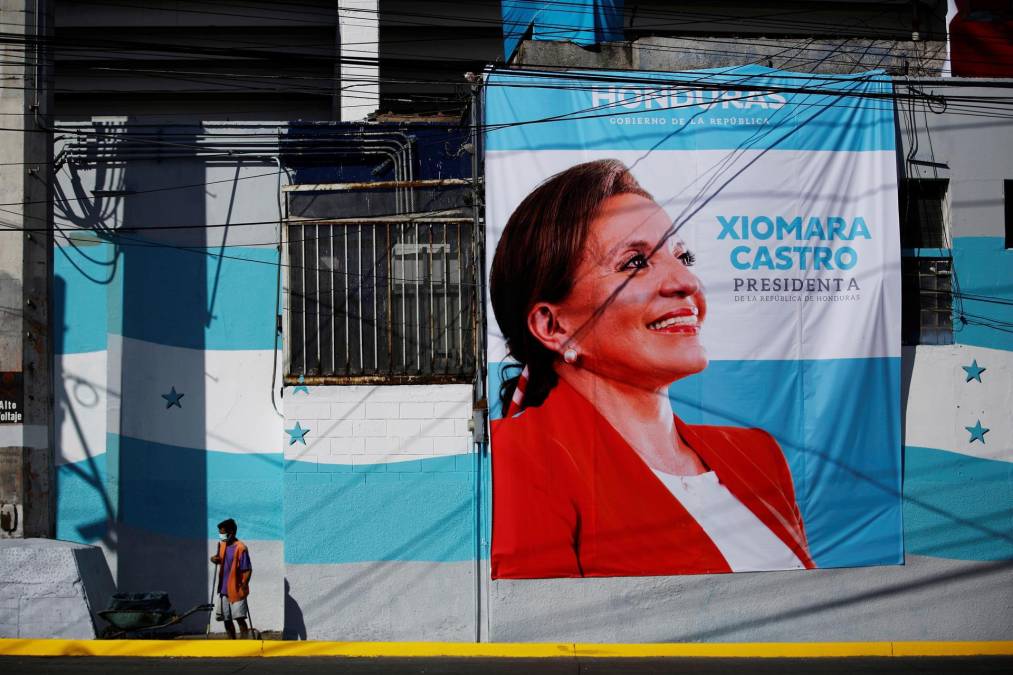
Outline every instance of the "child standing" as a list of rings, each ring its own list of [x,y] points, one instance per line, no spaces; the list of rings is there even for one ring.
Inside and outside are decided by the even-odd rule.
[[[236,538],[238,528],[235,521],[230,518],[218,524],[219,536],[218,553],[210,558],[211,562],[221,566],[220,571],[216,608],[216,619],[224,622],[226,631],[231,639],[236,639],[235,620],[239,625],[241,637],[245,639],[249,634],[247,623],[248,612],[247,599],[249,592],[249,580],[253,573],[248,550],[245,544]]]

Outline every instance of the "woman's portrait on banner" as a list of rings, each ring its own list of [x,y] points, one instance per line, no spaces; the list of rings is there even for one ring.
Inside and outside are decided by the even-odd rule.
[[[504,416],[492,424],[493,499],[492,572],[494,579],[667,575],[814,568],[790,467],[777,439],[761,428],[684,423],[669,394],[672,384],[708,368],[708,355],[699,337],[708,320],[706,289],[694,272],[695,254],[683,241],[672,220],[621,161],[606,158],[574,165],[543,181],[516,206],[495,246],[490,275],[491,305],[511,363],[499,392]]]

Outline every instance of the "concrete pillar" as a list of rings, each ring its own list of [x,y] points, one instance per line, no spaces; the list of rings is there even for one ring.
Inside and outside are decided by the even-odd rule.
[[[52,16],[50,4],[43,0],[0,0],[0,12],[7,31],[23,33],[25,40],[0,44],[0,78],[5,86],[0,97],[0,119],[5,130],[0,132],[0,537],[52,537],[54,530],[54,508],[52,430],[52,355],[49,320],[52,251],[50,174],[53,136],[47,131],[51,118],[51,66],[48,43]]]
[[[379,69],[378,65],[379,19],[379,0],[338,0],[339,24],[340,88],[340,121],[359,121],[376,110],[379,104]]]

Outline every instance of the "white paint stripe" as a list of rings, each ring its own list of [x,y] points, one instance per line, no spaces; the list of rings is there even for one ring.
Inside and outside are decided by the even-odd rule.
[[[54,414],[57,464],[73,463],[103,454],[106,450],[107,409],[110,399],[119,399],[118,389],[111,392],[107,386],[107,373],[108,355],[106,351],[56,355],[54,360],[55,376],[55,396],[56,404]]]
[[[110,390],[121,389],[122,395],[118,401],[110,401],[110,432],[158,443],[233,453],[255,453],[278,452],[282,431],[282,419],[272,410],[271,391],[272,350],[198,350],[167,346],[109,334],[109,359],[119,372],[119,378],[112,371],[110,380],[120,380],[119,388],[110,381]],[[164,397],[173,388],[182,395],[179,407],[168,408]]]
[[[961,345],[923,346],[905,350],[905,362],[913,361],[907,397],[905,439],[906,445],[940,449],[974,457],[1011,462],[1013,458],[1013,418],[1009,406],[1013,396],[1013,352]],[[984,435],[985,443],[969,441],[971,435],[965,428],[979,422],[990,431]],[[971,365],[974,360],[986,370],[981,374],[981,382],[966,381],[967,375],[962,367]]]

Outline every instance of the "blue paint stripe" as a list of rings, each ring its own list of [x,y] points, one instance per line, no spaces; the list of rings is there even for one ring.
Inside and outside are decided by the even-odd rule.
[[[321,465],[319,470],[299,471],[299,463],[292,463],[285,475],[285,558],[288,563],[345,563],[375,561],[430,561],[445,562],[471,560],[475,557],[475,512],[474,455],[420,459],[418,467],[408,467],[401,463],[392,463],[379,470],[363,472],[324,470],[334,467]]]
[[[275,347],[275,308],[277,251],[271,247],[233,247],[193,250],[144,245],[116,246],[105,242],[87,246],[61,246],[55,255],[57,353],[74,353],[106,349],[107,333],[176,347],[231,350],[270,349]]]
[[[491,74],[486,92],[487,149],[491,151],[578,150],[683,150],[758,149],[850,151],[895,150],[894,103],[889,99],[860,98],[859,93],[891,94],[893,82],[882,72],[836,76],[808,76],[755,66],[678,73],[635,72],[637,80],[657,80],[663,84],[632,83],[624,87],[623,78],[631,78],[631,73],[602,71],[590,75],[604,75],[619,81],[599,82],[564,76],[542,77],[502,72]],[[732,84],[747,87],[750,98],[704,106],[689,89],[673,90],[671,81],[692,83],[694,88],[715,86],[709,93],[718,97],[720,87]],[[762,93],[769,88],[819,90],[819,93]]]
[[[1013,351],[1013,249],[1006,249],[1004,237],[955,237],[952,246],[954,282],[958,294],[954,296],[953,305],[954,318],[953,322],[955,343],[967,345]]]
[[[57,467],[57,530],[59,538],[90,543],[102,540],[111,519],[156,533],[198,539],[217,537],[217,523],[227,517],[234,517],[240,524],[242,536],[250,539],[277,540],[282,539],[282,455],[278,453],[236,454],[173,446],[109,434],[107,438],[107,451],[89,460]]]
[[[907,445],[905,449],[904,484],[905,549],[908,553],[937,557],[978,561],[1013,560],[1013,463],[979,458],[941,450]]]
[[[117,267],[117,259],[114,248],[104,243],[89,244],[75,241],[73,246],[56,246],[54,253],[53,346],[55,354],[88,352],[106,350],[107,340],[108,289],[115,279]]]
[[[712,361],[703,372],[675,383],[670,390],[674,410],[688,423],[763,428],[775,436],[789,461],[814,560],[822,567],[893,564],[903,561],[901,504],[900,427],[900,358],[874,358],[796,361]],[[496,398],[504,364],[490,364],[489,390]],[[494,401],[491,411],[495,418],[501,415],[500,405]]]

